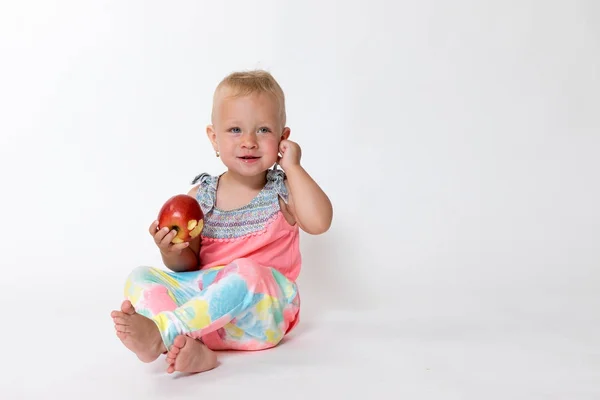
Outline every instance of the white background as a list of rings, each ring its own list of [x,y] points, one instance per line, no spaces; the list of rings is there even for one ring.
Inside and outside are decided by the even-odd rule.
[[[600,5],[594,1],[355,1],[257,1],[140,1],[2,1],[0,8],[0,150],[2,228],[1,329],[4,359],[0,381],[1,398],[58,398],[69,394],[91,398],[173,398],[208,395],[305,398],[329,390],[339,394],[450,399],[591,399],[600,397],[600,211],[600,158]],[[124,278],[137,265],[160,265],[160,259],[147,230],[163,202],[173,194],[188,191],[190,180],[200,172],[221,173],[224,167],[214,155],[205,134],[214,87],[228,72],[262,67],[272,72],[286,92],[291,138],[303,147],[302,163],[329,195],[335,208],[334,226],[324,236],[301,236],[304,265],[300,280],[304,322],[289,342],[270,352],[225,356],[220,367],[208,374],[179,379],[163,374],[162,365],[139,364],[115,337],[109,312],[121,303]]]

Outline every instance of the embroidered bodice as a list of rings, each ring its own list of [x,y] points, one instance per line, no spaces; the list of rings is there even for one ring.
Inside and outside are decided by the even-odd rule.
[[[280,211],[279,202],[279,196],[287,203],[288,199],[288,193],[284,183],[285,175],[282,170],[270,169],[267,174],[267,182],[263,189],[245,206],[232,210],[222,210],[216,207],[216,193],[220,176],[214,176],[204,173],[196,177],[192,183],[201,182],[196,197],[205,216],[205,224],[203,232],[203,237],[221,239],[234,239],[264,231],[267,225]]]

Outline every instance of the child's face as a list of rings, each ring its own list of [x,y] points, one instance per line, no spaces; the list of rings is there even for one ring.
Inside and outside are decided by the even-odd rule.
[[[219,152],[222,160],[229,170],[244,176],[254,176],[267,170],[277,161],[280,141],[289,135],[289,129],[284,127],[279,112],[279,105],[276,99],[266,94],[253,94],[246,96],[231,96],[225,89],[215,100],[213,119],[213,125],[208,127],[207,132],[215,150]]]

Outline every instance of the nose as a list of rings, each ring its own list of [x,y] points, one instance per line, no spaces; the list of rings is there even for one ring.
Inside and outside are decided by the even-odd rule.
[[[243,148],[247,148],[252,149],[257,147],[257,141],[256,134],[253,132],[249,132],[251,133],[246,133],[241,136],[241,145]]]

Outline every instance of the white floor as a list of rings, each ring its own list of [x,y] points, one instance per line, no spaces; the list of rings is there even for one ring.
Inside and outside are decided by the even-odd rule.
[[[222,354],[219,368],[207,373],[189,376],[165,374],[162,360],[149,365],[139,363],[134,356],[119,344],[102,301],[84,313],[82,308],[62,302],[59,308],[45,318],[28,319],[14,310],[2,319],[14,323],[3,325],[3,371],[0,390],[2,400],[23,399],[181,399],[204,398],[227,399],[319,399],[323,398],[414,399],[565,399],[600,399],[600,341],[597,327],[583,319],[565,317],[565,325],[555,320],[515,314],[453,317],[397,316],[393,318],[381,311],[341,312],[322,312],[306,316],[300,328],[281,347],[263,352]],[[15,326],[14,321],[29,328],[9,340],[7,326]]]

